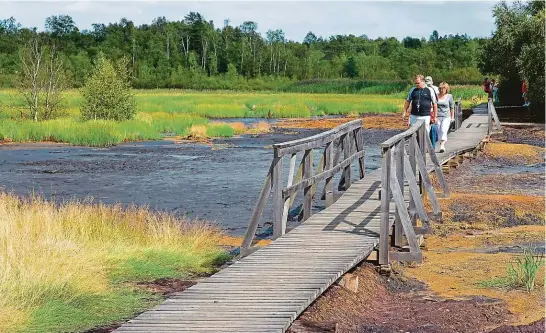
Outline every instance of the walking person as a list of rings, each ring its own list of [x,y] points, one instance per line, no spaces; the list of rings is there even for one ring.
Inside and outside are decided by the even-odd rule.
[[[437,86],[433,85],[433,80],[431,76],[427,76],[426,78],[425,76],[425,84],[429,87],[433,89],[436,94],[436,97],[438,97],[439,93],[439,88]]]
[[[453,96],[449,92],[449,86],[446,82],[442,82],[439,87],[438,103],[437,112],[437,119],[436,124],[438,131],[438,139],[440,142],[440,148],[439,152],[441,153],[445,152],[445,144],[447,141],[447,136],[450,126],[452,120],[454,120],[454,103]]]
[[[405,101],[402,117],[405,121],[407,114],[410,114],[410,125],[412,125],[419,119],[424,119],[427,132],[430,132],[431,115],[433,120],[436,118],[437,108],[437,103],[436,94],[432,88],[425,85],[424,76],[419,74],[415,78],[415,87],[411,88]],[[410,102],[411,104],[411,111],[410,108]]]
[[[497,81],[493,79],[492,82],[493,100],[495,104],[497,104],[499,103],[498,92],[498,86],[496,82]]]
[[[529,106],[529,103],[527,95],[527,84],[525,80],[523,80],[522,83],[522,96],[524,100],[524,102],[523,106],[525,107]]]

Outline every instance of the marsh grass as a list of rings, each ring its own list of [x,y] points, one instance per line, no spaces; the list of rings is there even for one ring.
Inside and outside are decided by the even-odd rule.
[[[163,278],[186,277],[195,273],[211,272],[216,264],[228,257],[216,244],[222,236],[219,230],[202,222],[179,219],[167,213],[154,213],[145,208],[132,206],[127,208],[117,205],[109,206],[89,201],[71,201],[57,205],[36,196],[24,200],[10,194],[0,193],[0,308],[0,330],[53,332],[81,330],[90,328],[98,324],[125,318],[157,301],[158,297],[131,287],[132,283]],[[8,319],[7,314],[12,316],[13,320]]]
[[[504,288],[509,289],[524,288],[527,292],[531,292],[535,287],[537,276],[541,267],[544,265],[544,255],[538,254],[534,248],[526,247],[523,250],[523,254],[519,256],[506,267],[506,276],[504,276],[478,282],[478,285],[485,288]]]

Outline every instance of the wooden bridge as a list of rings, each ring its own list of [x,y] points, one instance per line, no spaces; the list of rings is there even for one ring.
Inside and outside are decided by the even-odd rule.
[[[365,174],[362,120],[355,120],[318,135],[303,139],[274,145],[274,157],[254,211],[241,249],[242,259],[185,291],[170,298],[155,308],[140,315],[115,331],[118,332],[284,332],[309,305],[346,272],[366,258],[375,259],[379,265],[388,268],[391,261],[422,261],[418,234],[426,233],[429,220],[442,217],[437,195],[448,196],[449,190],[441,170],[443,165],[457,163],[465,156],[481,148],[486,137],[493,131],[493,118],[499,130],[499,122],[492,104],[476,109],[473,115],[461,122],[461,106],[459,102],[456,106],[457,119],[444,153],[436,154],[427,135],[423,121],[419,121],[406,131],[382,143],[382,167],[369,173]],[[268,198],[272,198],[274,241],[265,248],[257,249],[251,245]],[[303,223],[287,233],[286,223],[290,207],[298,191],[303,191],[302,217]],[[312,216],[312,202],[315,195],[317,200],[324,200],[326,208]],[[314,175],[312,167],[312,152],[321,149],[321,157]],[[341,173],[338,188],[345,191],[337,200],[334,189],[334,175]],[[432,171],[440,184],[441,192],[437,194],[429,177]],[[284,158],[289,158],[288,177],[286,185],[283,181]],[[358,167],[358,180],[352,182],[351,167],[356,162]],[[300,167],[296,170],[297,154],[302,154]],[[429,200],[433,212],[427,212],[424,203]],[[318,182],[323,182],[324,186],[319,190]]]

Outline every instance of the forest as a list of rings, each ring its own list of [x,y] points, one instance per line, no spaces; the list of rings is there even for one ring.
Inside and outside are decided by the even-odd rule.
[[[71,87],[81,87],[92,69],[94,59],[101,53],[114,62],[127,57],[134,88],[162,88],[276,90],[288,87],[299,81],[321,82],[336,79],[357,79],[367,81],[407,82],[415,73],[425,73],[446,81],[462,84],[480,84],[482,76],[478,68],[481,53],[488,39],[482,38],[473,38],[467,35],[441,35],[434,29],[428,39],[407,37],[400,41],[393,37],[389,38],[370,39],[365,35],[341,35],[318,37],[310,31],[302,41],[287,40],[282,28],[267,31],[264,36],[258,32],[258,22],[248,21],[238,26],[225,25],[221,26],[196,12],[190,12],[180,21],[169,21],[164,17],[158,17],[149,24],[135,25],[130,19],[122,18],[119,22],[106,24],[100,23],[93,24],[91,30],[79,30],[75,21],[68,15],[58,15],[47,17],[44,28],[24,27],[13,17],[0,21],[0,87],[13,87],[20,70],[20,48],[28,44],[31,39],[38,38],[40,44],[55,50],[60,56]]]

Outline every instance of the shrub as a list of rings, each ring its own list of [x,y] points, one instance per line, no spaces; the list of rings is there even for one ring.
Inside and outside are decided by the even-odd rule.
[[[129,75],[127,71],[127,61],[125,58],[121,60],[116,69],[102,54],[99,54],[94,67],[93,73],[86,81],[82,90],[83,102],[81,109],[81,114],[84,119],[97,119],[114,120],[119,121],[132,119],[135,114],[135,98],[130,86]]]

